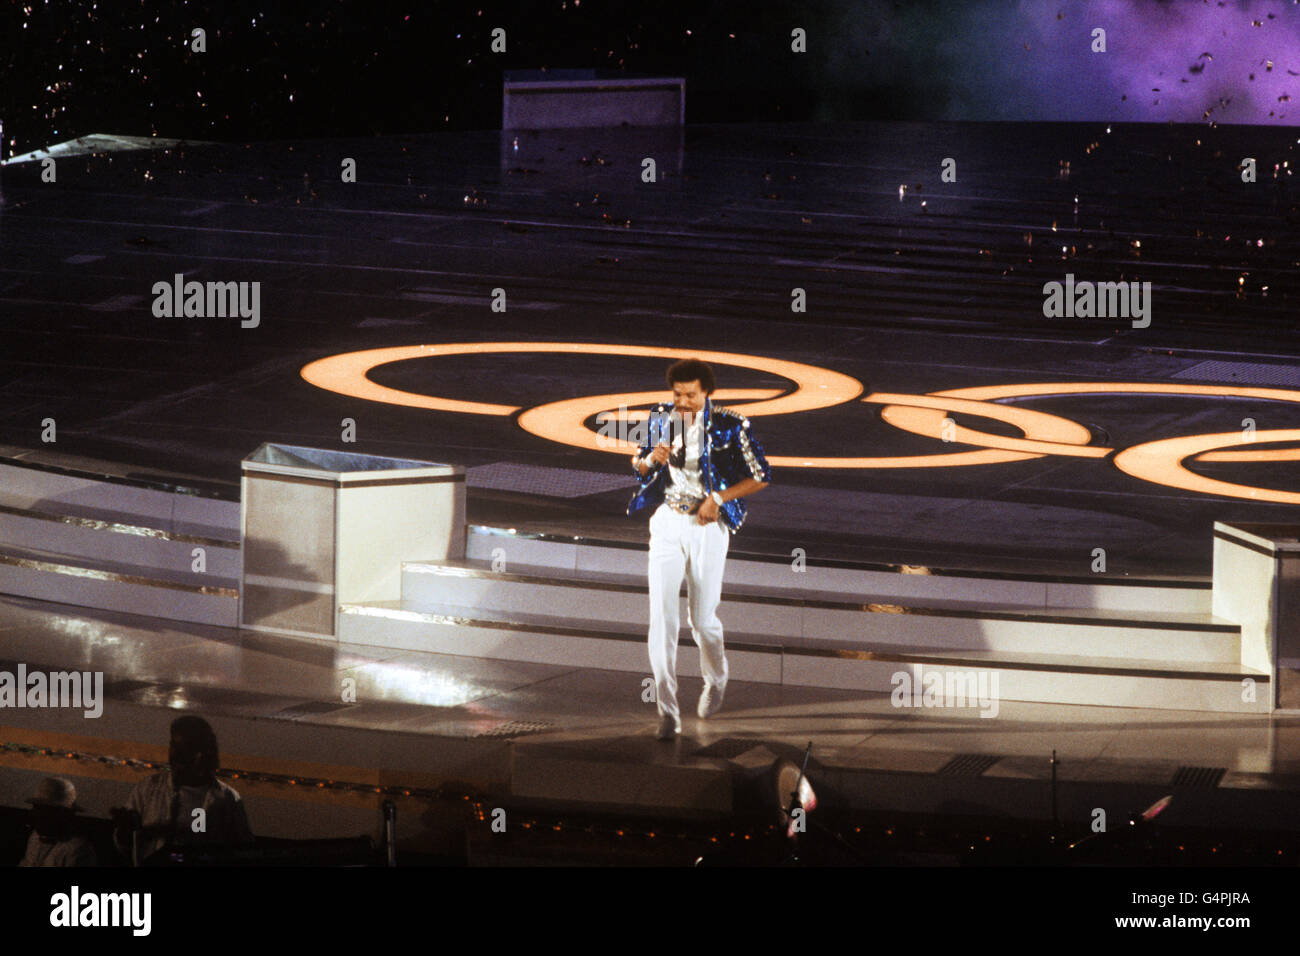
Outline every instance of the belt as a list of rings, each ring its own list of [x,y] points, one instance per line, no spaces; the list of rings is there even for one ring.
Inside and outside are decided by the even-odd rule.
[[[695,514],[705,499],[703,498],[669,498],[667,496],[663,502],[673,510],[681,514],[690,515]]]

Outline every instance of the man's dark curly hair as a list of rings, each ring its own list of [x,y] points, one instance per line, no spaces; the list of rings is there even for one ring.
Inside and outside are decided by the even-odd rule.
[[[220,759],[216,735],[209,723],[198,715],[185,715],[175,719],[171,725],[171,733],[174,738],[179,737],[185,744],[180,754],[183,758],[196,750],[204,755],[204,772],[213,776],[220,765]]]
[[[678,361],[671,365],[667,371],[667,381],[669,386],[679,382],[699,381],[702,389],[707,394],[711,394],[715,389],[715,379],[713,371],[709,365],[701,360],[692,358]]]

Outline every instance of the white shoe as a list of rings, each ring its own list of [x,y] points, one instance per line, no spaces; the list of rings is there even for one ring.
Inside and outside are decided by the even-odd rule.
[[[702,719],[706,719],[717,713],[722,707],[724,695],[724,689],[705,684],[705,689],[700,698],[697,710],[698,716]]]
[[[662,741],[673,740],[680,734],[680,723],[679,719],[669,714],[663,714],[660,719],[657,735],[657,739]]]

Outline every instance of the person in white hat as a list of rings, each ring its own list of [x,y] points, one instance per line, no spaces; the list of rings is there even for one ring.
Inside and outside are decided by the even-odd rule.
[[[18,866],[29,867],[75,867],[96,866],[98,861],[93,846],[76,829],[75,815],[80,809],[77,804],[75,787],[71,781],[60,777],[47,777],[41,781],[34,796],[27,801],[32,805],[31,815],[33,830],[28,841],[25,856]]]

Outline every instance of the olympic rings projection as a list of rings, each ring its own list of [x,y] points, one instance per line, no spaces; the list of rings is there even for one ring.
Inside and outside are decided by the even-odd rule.
[[[794,389],[719,389],[713,397],[749,416],[784,415],[827,408],[855,400],[882,406],[881,418],[896,428],[948,443],[980,446],[978,450],[902,456],[818,458],[768,455],[773,467],[862,469],[955,467],[1023,461],[1050,455],[1098,459],[1111,457],[1116,467],[1139,480],[1200,493],[1266,502],[1300,504],[1300,493],[1237,484],[1200,476],[1183,465],[1189,459],[1208,462],[1300,461],[1300,448],[1223,451],[1241,446],[1300,441],[1300,429],[1229,432],[1176,437],[1143,443],[1122,450],[1090,444],[1092,435],[1086,427],[1057,415],[997,402],[1067,395],[1157,394],[1256,399],[1300,403],[1300,391],[1261,387],[1150,383],[1096,382],[1041,383],[964,388],[923,394],[875,393],[863,396],[864,386],[851,376],[807,364],[738,353],[590,343],[487,342],[407,346],[344,353],[311,362],[299,372],[306,381],[323,389],[372,401],[453,413],[517,417],[520,427],[537,436],[569,446],[624,455],[636,449],[633,444],[596,433],[586,423],[592,417],[624,411],[627,422],[645,419],[645,406],[664,400],[666,390],[575,397],[524,409],[518,406],[467,401],[394,389],[372,382],[367,373],[382,365],[403,360],[498,353],[584,354],[617,357],[699,358],[712,363],[771,373],[794,383]],[[969,415],[1010,424],[1022,433],[1021,439],[1001,436],[956,424],[951,415]]]

